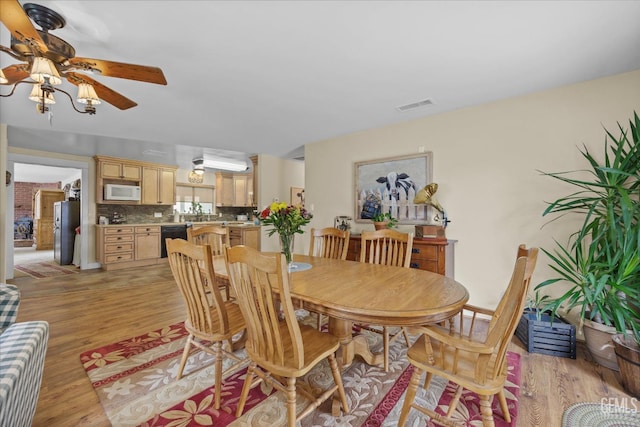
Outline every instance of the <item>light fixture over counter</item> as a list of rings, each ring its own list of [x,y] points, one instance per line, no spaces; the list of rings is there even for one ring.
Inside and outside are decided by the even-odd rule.
[[[208,168],[221,170],[225,170],[239,172],[245,171],[249,169],[247,162],[243,160],[215,156],[204,154],[203,156],[195,159],[193,159],[193,171],[196,173],[204,173],[204,168]]]

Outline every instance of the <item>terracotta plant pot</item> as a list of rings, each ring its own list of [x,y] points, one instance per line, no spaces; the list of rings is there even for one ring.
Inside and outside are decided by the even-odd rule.
[[[597,363],[612,370],[619,371],[613,344],[611,337],[616,333],[615,328],[607,326],[585,319],[583,326],[583,331],[586,345],[589,351]]]
[[[377,222],[374,221],[373,223],[375,228],[375,230],[379,230],[388,228],[389,221]]]
[[[612,337],[618,364],[620,371],[621,381],[625,391],[636,398],[640,398],[640,348],[631,335],[617,334]]]

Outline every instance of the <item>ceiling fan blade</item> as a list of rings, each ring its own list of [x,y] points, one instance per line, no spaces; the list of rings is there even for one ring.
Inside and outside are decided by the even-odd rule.
[[[43,54],[48,52],[48,48],[20,4],[17,0],[0,0],[0,20],[15,38],[28,45],[33,44]]]
[[[16,64],[6,67],[2,70],[4,74],[8,81],[7,85],[11,85],[23,80],[30,76],[29,65],[25,63],[23,64]]]
[[[122,63],[98,59],[74,57],[68,60],[72,68],[96,72],[104,76],[107,76],[126,79],[165,85],[167,84],[164,74],[160,68],[140,65]]]
[[[79,83],[87,83],[92,85],[100,99],[109,103],[119,109],[124,110],[137,106],[138,104],[95,80],[83,74],[71,72],[67,72],[65,76],[69,82],[77,86]]]

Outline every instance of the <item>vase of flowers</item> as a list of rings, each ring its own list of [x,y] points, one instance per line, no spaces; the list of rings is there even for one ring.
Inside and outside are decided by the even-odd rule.
[[[274,202],[260,213],[259,217],[261,224],[274,227],[268,230],[268,237],[278,232],[280,240],[281,251],[284,255],[289,266],[292,267],[292,259],[294,235],[303,233],[302,227],[310,222],[312,216],[303,206],[295,206],[284,203]]]

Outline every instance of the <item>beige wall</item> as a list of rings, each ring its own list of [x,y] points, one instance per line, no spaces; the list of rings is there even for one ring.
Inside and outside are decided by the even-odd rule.
[[[282,202],[290,203],[290,187],[304,187],[305,179],[305,164],[300,161],[283,159],[268,155],[263,154],[258,157],[258,209],[261,210],[273,202],[275,198]],[[262,227],[261,249],[264,251],[275,251],[279,250],[279,243],[277,234],[269,237],[266,231],[269,227]],[[294,252],[299,253],[306,253],[309,244],[308,235],[297,235],[294,245]]]
[[[0,282],[4,282],[7,276],[6,271],[7,267],[5,254],[13,250],[13,216],[7,212],[7,192],[5,184],[0,186],[0,246],[2,250],[0,254]],[[0,177],[4,177],[6,172],[7,146],[8,148],[7,137],[7,126],[4,124],[0,124]],[[10,229],[11,239],[7,238],[9,231]]]
[[[307,145],[305,149],[305,171],[307,206],[315,206],[311,227],[331,226],[336,215],[354,215],[354,179],[353,162],[386,157],[418,153],[419,146],[433,152],[434,168],[433,178],[440,186],[436,197],[446,210],[452,222],[446,230],[448,238],[458,240],[455,253],[455,278],[469,289],[472,304],[495,306],[508,281],[518,243],[553,248],[553,237],[561,240],[567,238],[566,221],[541,228],[547,219],[541,217],[545,203],[568,191],[552,179],[541,176],[538,171],[555,172],[584,168],[585,164],[576,147],[585,144],[596,153],[602,153],[604,127],[615,132],[618,121],[626,126],[635,109],[640,112],[640,70],[633,72],[513,98],[381,128],[368,130]],[[551,276],[546,257],[542,254],[532,283],[536,284]],[[369,224],[356,224],[354,231],[374,228]],[[401,227],[406,231],[412,231],[412,227]]]

